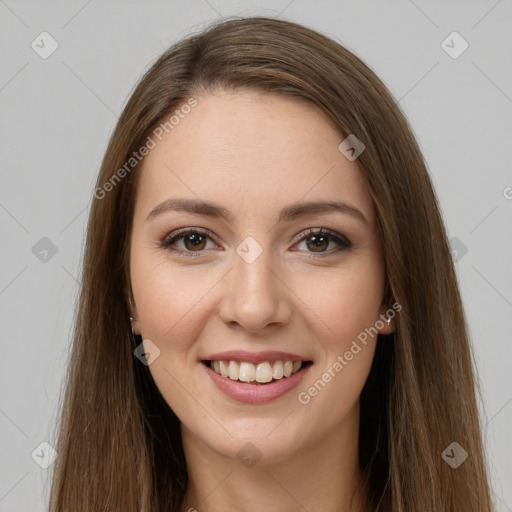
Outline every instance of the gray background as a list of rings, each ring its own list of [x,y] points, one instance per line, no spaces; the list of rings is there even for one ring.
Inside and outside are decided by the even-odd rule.
[[[43,511],[48,500],[49,470],[42,469],[30,456],[36,448],[43,460],[49,448],[37,448],[42,441],[54,442],[57,408],[68,352],[84,233],[94,181],[110,134],[134,84],[156,57],[174,41],[220,16],[261,14],[280,17],[308,25],[342,42],[374,69],[395,95],[410,121],[426,157],[452,244],[479,371],[483,398],[481,409],[498,511],[512,511],[512,438],[511,333],[512,329],[512,214],[511,131],[512,123],[511,0],[434,2],[425,0],[342,2],[291,0],[254,2],[201,0],[187,2],[35,1],[0,0],[0,39],[2,49],[0,71],[0,129],[1,151],[0,224],[1,228],[0,305],[2,336],[0,399],[0,511]],[[441,44],[455,30],[470,44],[462,55],[452,59]],[[60,46],[45,60],[30,45],[46,30]],[[461,50],[461,40],[447,39],[452,52]],[[44,238],[51,240],[57,252],[53,254]]]

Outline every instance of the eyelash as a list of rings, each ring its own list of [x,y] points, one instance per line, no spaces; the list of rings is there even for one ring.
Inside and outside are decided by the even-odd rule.
[[[313,236],[326,236],[339,245],[339,248],[322,253],[318,253],[310,252],[309,258],[321,258],[328,257],[335,253],[352,248],[351,242],[346,238],[333,231],[323,228],[310,228],[306,230],[301,238],[295,242],[295,245]],[[215,241],[215,235],[210,231],[206,229],[198,229],[186,228],[166,236],[161,242],[161,247],[167,250],[184,255],[186,257],[197,257],[203,254],[206,250],[196,251],[185,251],[181,249],[172,248],[172,244],[190,234],[198,234],[209,238]]]

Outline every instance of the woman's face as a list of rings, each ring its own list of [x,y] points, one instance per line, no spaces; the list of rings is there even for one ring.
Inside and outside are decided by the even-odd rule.
[[[243,446],[264,461],[283,460],[298,452],[303,453],[320,441],[354,432],[358,428],[359,396],[370,369],[377,337],[364,331],[375,325],[388,308],[382,303],[385,276],[374,210],[356,162],[348,160],[338,148],[344,138],[309,104],[278,95],[245,91],[215,93],[196,97],[197,105],[179,120],[146,157],[138,186],[131,242],[130,270],[134,301],[134,330],[142,336],[150,360],[149,370],[165,400],[180,419],[184,436],[219,454],[235,458]],[[288,378],[284,375],[299,368],[297,361],[311,361]],[[228,376],[220,375],[204,361],[212,360],[218,372],[226,369]],[[393,328],[381,325],[378,332],[387,333]],[[176,208],[178,199],[187,208]]]

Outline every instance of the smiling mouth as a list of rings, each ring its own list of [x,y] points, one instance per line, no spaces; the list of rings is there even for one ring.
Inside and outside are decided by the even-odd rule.
[[[230,360],[213,361],[211,360],[205,360],[201,362],[221,376],[234,381],[257,385],[263,385],[272,383],[292,376],[313,364],[312,361],[272,361],[262,362],[258,364],[254,364],[249,362],[241,362]]]

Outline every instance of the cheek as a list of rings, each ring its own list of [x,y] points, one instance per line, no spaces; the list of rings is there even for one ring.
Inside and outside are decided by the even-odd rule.
[[[173,349],[177,350],[181,347],[193,341],[201,329],[201,320],[206,318],[205,309],[208,305],[208,294],[218,280],[217,273],[202,271],[198,265],[184,266],[170,263],[165,256],[134,255],[132,269],[132,285],[137,301],[137,310],[141,325],[141,330],[143,337],[151,339],[165,347],[172,340]]]
[[[329,269],[318,269],[316,273],[312,272],[302,274],[301,278],[297,280],[293,289],[297,290],[297,294],[311,312],[309,316],[313,315],[318,318],[316,324],[323,333],[322,340],[328,350],[334,349],[341,350],[367,328],[373,326],[378,317],[382,299],[384,280],[379,262],[376,258],[361,259],[352,264]]]
[[[373,257],[366,260],[362,258],[352,265],[333,269],[329,272],[322,271],[322,279],[316,279],[311,274],[300,281],[299,296],[306,298],[305,302],[311,312],[309,316],[314,323],[314,317],[320,319],[315,322],[314,340],[319,345],[321,356],[314,378],[299,390],[299,402],[304,405],[310,403],[326,420],[330,419],[334,423],[346,414],[356,403],[369,373],[373,359],[377,337],[372,329],[378,319],[382,299],[384,280],[379,260]]]
[[[375,351],[377,336],[372,335],[370,329],[378,318],[382,290],[379,275],[372,272],[338,272],[337,277],[325,282],[320,290],[312,296],[307,305],[322,319],[317,324],[314,340],[319,345],[321,356],[314,374],[308,382],[297,390],[297,400],[312,428],[322,430],[334,429],[355,407],[370,371]]]
[[[199,364],[196,343],[212,313],[209,291],[213,289],[219,278],[214,271],[199,270],[199,266],[181,266],[169,262],[167,258],[148,254],[144,260],[143,255],[134,257],[132,271],[132,285],[137,301],[137,311],[141,324],[141,332],[143,339],[149,339],[156,344],[160,354],[148,368],[157,387],[165,400],[180,419],[192,424],[199,420],[204,411],[195,409],[195,402],[191,397],[201,396],[201,390],[192,376]]]

